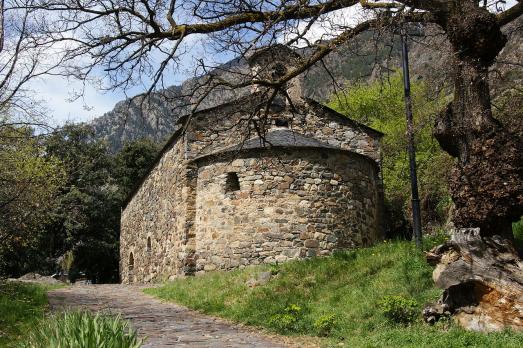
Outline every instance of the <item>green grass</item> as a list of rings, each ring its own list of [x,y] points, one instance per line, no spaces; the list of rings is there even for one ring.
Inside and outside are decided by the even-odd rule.
[[[114,317],[98,314],[91,314],[83,312],[67,312],[55,315],[46,316],[48,307],[47,291],[58,288],[64,285],[49,285],[15,282],[0,282],[0,348],[20,347],[35,348],[64,348],[68,347],[75,348],[140,348],[141,342],[134,331],[130,329],[127,322],[118,317]]]
[[[286,263],[276,266],[256,266],[230,272],[214,272],[195,277],[180,279],[158,288],[146,289],[145,292],[166,300],[176,302],[197,310],[289,335],[327,336],[319,339],[324,346],[373,347],[522,347],[523,335],[509,332],[486,334],[467,332],[450,323],[440,323],[432,327],[424,323],[419,315],[412,325],[395,324],[385,318],[380,303],[385,296],[398,296],[415,301],[419,313],[425,304],[438,298],[441,291],[435,288],[431,279],[432,269],[424,260],[423,255],[408,242],[385,242],[373,247],[338,253],[333,256]],[[267,284],[253,288],[246,287],[246,281],[261,271],[278,271],[277,275]],[[325,331],[321,324],[332,326]]]
[[[0,281],[0,347],[18,347],[21,340],[26,336],[28,331],[32,330],[44,316],[48,302],[46,292],[57,286],[46,286],[37,284],[10,282],[4,282]]]
[[[102,314],[93,314],[88,312],[74,311],[69,312],[65,312],[50,316],[39,324],[37,328],[30,333],[28,338],[22,345],[22,347],[29,348],[101,348],[139,348],[142,344],[142,340],[138,338],[136,331],[130,328],[128,322],[120,318],[122,317]]]

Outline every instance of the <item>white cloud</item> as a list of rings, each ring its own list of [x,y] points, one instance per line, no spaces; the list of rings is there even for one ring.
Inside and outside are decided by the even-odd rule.
[[[301,47],[308,45],[307,41],[313,43],[319,40],[328,40],[333,38],[342,32],[357,25],[362,22],[369,19],[373,14],[363,9],[360,4],[356,4],[356,5],[331,12],[321,17],[307,29],[310,21],[303,21],[293,30],[286,33],[282,38],[282,42],[288,41],[297,37],[298,35],[303,36],[304,39],[299,40],[295,45]]]

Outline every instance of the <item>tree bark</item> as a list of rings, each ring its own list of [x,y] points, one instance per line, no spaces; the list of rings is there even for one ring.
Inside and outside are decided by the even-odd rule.
[[[429,263],[436,265],[433,275],[434,281],[438,287],[445,289],[443,295],[438,303],[427,307],[423,312],[426,322],[432,323],[442,316],[453,315],[456,321],[462,326],[468,329],[478,331],[497,331],[507,328],[518,330],[523,330],[523,268],[523,264],[512,245],[511,241],[500,236],[482,237],[477,229],[456,229],[451,240],[427,253],[427,259]]]
[[[454,0],[445,14],[441,16],[441,25],[445,29],[453,48],[454,70],[454,100],[437,119],[434,134],[443,149],[457,159],[452,171],[449,186],[455,208],[452,220],[457,228],[453,232],[451,241],[435,248],[427,254],[428,261],[436,266],[433,277],[437,286],[445,290],[438,303],[427,307],[423,313],[426,321],[432,323],[442,316],[452,315],[459,324],[468,329],[483,331],[497,331],[508,327],[523,331],[523,264],[513,245],[511,223],[523,216],[523,141],[517,131],[512,132],[495,119],[492,114],[488,76],[488,70],[507,41],[495,16],[479,6],[475,0]]]
[[[456,207],[453,223],[459,228],[479,228],[483,236],[501,235],[512,239],[511,224],[523,214],[523,177],[522,173],[523,155],[523,143],[521,137],[505,128],[492,115],[488,75],[488,70],[507,41],[495,16],[477,5],[477,2],[468,0],[456,0],[440,23],[446,31],[453,48],[454,60],[454,100],[437,119],[434,135],[444,150],[457,159],[452,172],[449,188]]]

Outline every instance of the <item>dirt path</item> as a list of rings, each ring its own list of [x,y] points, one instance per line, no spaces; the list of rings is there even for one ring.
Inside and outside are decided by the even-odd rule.
[[[256,347],[291,347],[294,346],[283,342],[276,337],[268,336],[241,326],[232,324],[227,321],[201,314],[175,304],[163,302],[150,296],[144,294],[141,287],[120,285],[86,285],[84,286],[73,286],[59,289],[49,292],[49,300],[52,310],[58,310],[65,308],[83,308],[93,311],[103,310],[121,314],[123,318],[128,319],[141,336],[147,337],[144,347]]]

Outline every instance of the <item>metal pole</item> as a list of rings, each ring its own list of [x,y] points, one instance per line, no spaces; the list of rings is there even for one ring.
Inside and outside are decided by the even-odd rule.
[[[404,81],[405,107],[406,112],[408,149],[409,162],[411,185],[412,204],[413,224],[413,236],[418,248],[422,248],[421,214],[417,180],[416,162],[414,139],[414,131],[412,109],[412,103],[410,89],[410,82],[409,69],[408,54],[407,39],[405,34],[402,30],[401,34],[402,54],[402,65]]]

